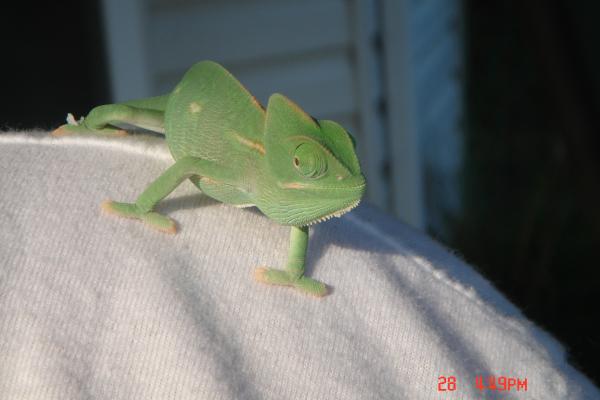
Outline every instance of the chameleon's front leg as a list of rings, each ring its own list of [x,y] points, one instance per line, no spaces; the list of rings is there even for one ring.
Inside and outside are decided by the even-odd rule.
[[[304,276],[306,254],[308,243],[308,226],[300,227],[292,226],[290,236],[290,245],[287,262],[286,269],[282,270],[262,267],[256,269],[255,273],[255,277],[259,282],[276,285],[291,286],[305,293],[320,297],[327,295],[327,288],[325,284],[311,278]]]
[[[176,233],[176,227],[175,222],[168,217],[153,211],[155,205],[169,194],[183,181],[196,173],[200,172],[198,166],[206,163],[199,159],[192,157],[185,157],[180,159],[153,182],[151,183],[137,199],[135,203],[125,203],[110,201],[105,201],[101,206],[104,211],[123,217],[139,219],[143,221],[154,228],[167,233]]]

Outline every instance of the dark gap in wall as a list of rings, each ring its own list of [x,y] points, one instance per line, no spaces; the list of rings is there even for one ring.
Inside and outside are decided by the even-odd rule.
[[[52,2],[13,2],[3,6],[0,27],[1,47],[3,52],[2,73],[2,95],[0,99],[0,130],[36,128],[50,129],[64,122],[67,111],[80,117],[96,105],[107,102],[109,98],[106,59],[103,40],[100,1],[66,1],[59,4]]]

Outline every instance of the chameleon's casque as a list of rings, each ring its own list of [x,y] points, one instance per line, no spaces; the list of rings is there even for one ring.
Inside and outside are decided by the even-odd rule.
[[[327,293],[325,285],[303,275],[308,236],[308,225],[345,213],[357,205],[365,190],[365,183],[356,154],[354,140],[346,130],[333,121],[314,119],[283,95],[273,93],[265,110],[251,94],[227,71],[216,63],[204,60],[190,68],[172,92],[163,96],[96,107],[80,122],[69,116],[68,123],[53,131],[56,136],[73,133],[107,135],[119,135],[125,132],[118,127],[133,125],[165,134],[166,141],[176,162],[145,190],[134,203],[107,202],[102,205],[105,210],[122,216],[138,218],[158,229],[175,232],[175,224],[171,219],[153,211],[155,205],[185,179],[189,179],[205,194],[222,202],[240,207],[256,206],[268,217],[281,224],[292,226],[290,253],[286,270],[259,268],[256,273],[257,280],[267,283],[292,286],[310,294],[321,296]]]

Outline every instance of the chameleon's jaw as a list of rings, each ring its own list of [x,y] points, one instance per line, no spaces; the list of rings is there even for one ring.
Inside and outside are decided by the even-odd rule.
[[[339,217],[358,206],[365,191],[366,185],[364,177],[360,176],[349,178],[344,182],[345,185],[339,184],[335,187],[317,186],[313,188],[307,187],[301,183],[292,185],[280,184],[264,186],[268,189],[262,192],[255,205],[269,218],[283,225],[300,226],[311,225],[322,222],[334,217]]]
[[[313,225],[330,219],[334,217],[340,217],[358,206],[361,200],[360,198],[339,210],[333,212],[329,214],[323,216],[307,223],[305,224],[308,225]]]
[[[337,196],[328,199],[320,193],[315,197],[310,200],[297,205],[296,213],[296,218],[292,221],[286,222],[291,225],[302,226],[313,225],[330,219],[334,217],[340,217],[358,206],[365,191],[365,187],[364,182],[360,185],[338,191]]]
[[[303,219],[298,225],[302,226],[313,225],[330,219],[334,217],[340,217],[358,206],[365,191],[366,187],[364,176],[360,175],[348,179],[346,182],[347,187],[340,187],[332,191],[328,194],[320,189],[313,192],[313,200],[306,202],[302,205],[304,209]],[[320,208],[320,212],[316,212],[314,208]],[[323,207],[314,207],[320,203]]]

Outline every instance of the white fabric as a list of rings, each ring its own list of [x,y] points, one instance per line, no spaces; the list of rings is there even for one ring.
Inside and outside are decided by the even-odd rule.
[[[161,139],[123,138],[50,138],[38,133],[0,134],[0,399],[473,399],[478,398],[559,399],[599,399],[598,389],[565,361],[565,351],[559,343],[529,321],[474,270],[423,235],[367,206],[311,229],[307,273],[333,287],[333,293],[320,301],[286,288],[264,286],[252,280],[255,265],[283,266],[288,246],[288,228],[274,224],[254,209],[236,209],[205,198],[187,181],[158,207],[179,222],[180,233],[171,236],[150,229],[138,222],[102,214],[98,205],[106,198],[130,202],[171,163]],[[528,392],[480,392],[475,387],[476,375],[527,378]],[[457,391],[438,392],[438,376],[456,376]]]

